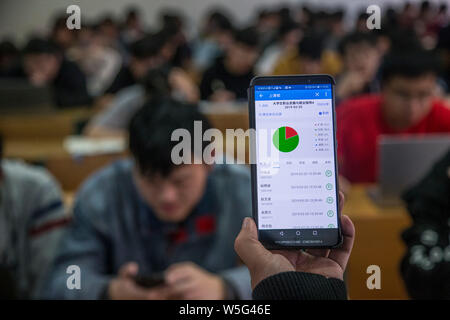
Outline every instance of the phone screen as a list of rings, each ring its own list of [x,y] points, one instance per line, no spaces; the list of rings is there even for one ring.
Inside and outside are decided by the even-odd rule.
[[[260,240],[276,246],[296,246],[300,247],[337,245],[338,239],[339,218],[338,213],[338,193],[335,150],[333,85],[321,84],[258,85],[253,86],[255,127],[256,131],[256,186],[257,218]]]

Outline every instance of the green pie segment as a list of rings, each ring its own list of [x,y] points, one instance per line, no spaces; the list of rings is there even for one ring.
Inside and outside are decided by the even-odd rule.
[[[279,151],[284,152],[290,152],[292,151],[298,146],[299,142],[299,137],[297,132],[293,128],[285,126],[278,128],[275,132],[273,136],[273,142],[275,146]]]

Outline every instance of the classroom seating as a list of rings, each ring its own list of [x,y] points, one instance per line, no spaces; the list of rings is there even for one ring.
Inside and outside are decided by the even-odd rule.
[[[405,249],[400,237],[401,232],[410,224],[409,216],[403,206],[384,208],[378,207],[371,201],[366,192],[370,185],[357,185],[352,187],[347,195],[343,214],[349,215],[356,227],[356,237],[354,249],[348,266],[347,277],[349,295],[351,299],[408,299],[399,272],[399,264]],[[29,162],[44,164],[60,183],[64,191],[65,202],[69,206],[73,203],[74,195],[81,184],[87,177],[100,168],[128,154],[119,153],[78,157],[73,157],[63,148],[63,139],[74,132],[74,127],[79,120],[89,116],[89,112],[85,109],[46,115],[28,115],[24,116],[10,115],[0,119],[0,132],[4,132],[4,153],[5,157],[21,158]],[[248,116],[246,110],[242,108],[224,112],[205,112],[206,116],[210,119],[212,126],[221,130],[227,143],[225,132],[227,128],[233,129],[242,128],[245,132],[248,128]],[[374,264],[380,266],[382,290],[369,290],[366,285],[367,278],[371,275],[366,272],[368,266]],[[246,159],[248,164],[248,144],[246,150]]]

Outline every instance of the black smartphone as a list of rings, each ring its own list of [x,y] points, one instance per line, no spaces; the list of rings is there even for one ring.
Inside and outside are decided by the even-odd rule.
[[[164,274],[162,272],[160,273],[155,273],[148,275],[143,275],[137,274],[134,278],[135,283],[140,286],[146,288],[151,288],[159,286],[164,284],[165,282]]]
[[[340,222],[338,176],[336,154],[336,129],[334,96],[335,84],[333,77],[326,75],[297,75],[295,76],[270,76],[253,78],[248,91],[249,99],[249,120],[255,134],[251,140],[251,165],[253,216],[258,228],[259,239],[266,248],[271,249],[331,248],[339,246],[342,241]]]

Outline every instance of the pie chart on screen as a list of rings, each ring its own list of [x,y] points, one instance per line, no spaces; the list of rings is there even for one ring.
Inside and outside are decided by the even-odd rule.
[[[291,127],[285,126],[278,128],[275,132],[273,136],[273,142],[275,146],[279,151],[284,152],[290,152],[294,150],[295,150],[299,143],[299,137],[297,131]]]

